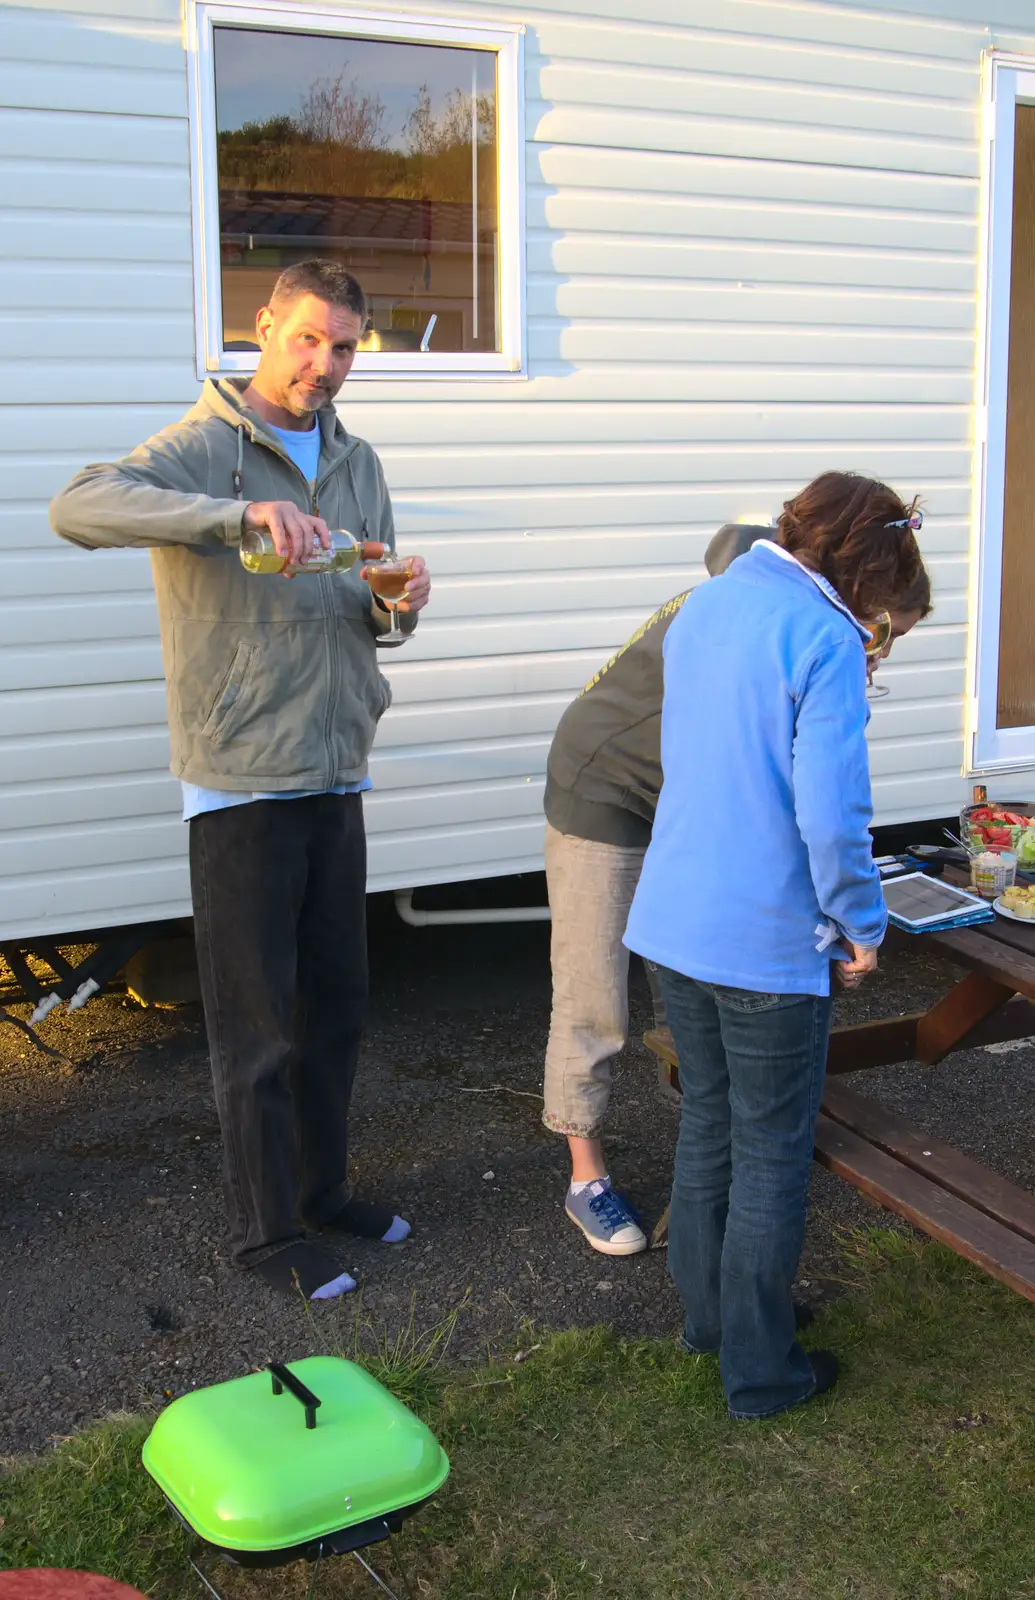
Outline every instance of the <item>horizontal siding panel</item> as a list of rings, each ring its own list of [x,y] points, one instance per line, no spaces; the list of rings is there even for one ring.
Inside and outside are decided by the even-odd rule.
[[[408,708],[396,705],[385,715],[379,727],[375,747],[378,756],[392,751],[471,739],[514,738],[552,733],[571,698],[570,694],[557,692],[532,698],[483,699],[446,703],[438,706],[418,705]]]
[[[543,779],[502,780],[480,784],[464,783],[417,790],[373,791],[363,801],[368,837],[372,840],[380,836],[420,830],[433,815],[436,827],[453,827],[511,820],[530,820],[542,830],[544,826],[542,805]]]
[[[191,274],[186,265],[170,269],[154,264],[143,269],[138,265],[83,266],[78,263],[59,263],[11,260],[0,262],[0,311],[41,312],[49,316],[57,303],[67,311],[104,312],[109,315],[143,312],[178,313],[189,318],[193,317],[193,296]],[[34,420],[38,437],[42,430],[42,418],[37,415]],[[156,430],[147,424],[141,438]],[[105,419],[96,418],[95,427]]]
[[[95,609],[97,597],[135,595],[144,597],[150,609],[154,597],[150,558],[145,552],[84,552],[62,543],[51,533],[49,548],[32,556],[0,556],[0,637],[7,643],[16,642],[5,629],[5,601],[38,600],[45,595],[48,606],[55,599],[78,599],[86,608]]]
[[[565,108],[568,115],[607,108],[613,135],[600,143],[625,145],[625,115],[635,118],[648,107],[652,125],[669,114],[710,130],[721,128],[721,147],[725,153],[740,153],[740,140],[761,133],[768,143],[743,152],[780,160],[788,138],[793,159],[853,166],[885,165],[891,170],[902,169],[902,159],[885,160],[893,129],[898,129],[900,145],[912,154],[916,140],[926,149],[944,144],[946,165],[932,170],[958,171],[957,161],[972,162],[979,78],[974,71],[971,97],[936,98],[925,83],[914,83],[913,92],[889,94],[873,87],[862,93],[848,86],[820,86],[806,76],[788,79],[749,77],[732,51],[724,71],[672,70],[672,63],[629,70],[628,66],[551,58],[543,60],[536,71],[535,98]],[[924,164],[909,160],[907,170],[931,170]],[[857,148],[861,143],[868,147],[868,157]]]
[[[88,733],[4,740],[0,744],[0,769],[5,784],[40,784],[63,778],[93,778],[101,776],[129,776],[167,766],[169,759],[169,739],[166,726],[125,729],[108,732],[94,730]]]
[[[139,68],[128,71],[96,64],[75,65],[40,63],[26,64],[8,59],[0,61],[0,103],[16,108],[174,118],[187,116],[187,92],[182,49],[166,48],[167,65],[160,68]],[[92,29],[80,29],[82,35],[92,36]]]
[[[532,280],[554,277],[559,284],[565,275],[598,276],[603,267],[626,280],[649,279],[725,280],[757,284],[830,284],[836,286],[974,294],[977,280],[977,229],[969,240],[954,239],[951,254],[928,254],[919,243],[908,249],[857,248],[820,244],[798,246],[758,239],[639,238],[630,216],[627,234],[608,231],[609,217],[596,217],[592,232],[553,233],[541,228],[528,236],[526,256]],[[870,225],[871,247],[877,225]],[[756,223],[755,234],[765,234]]]
[[[973,255],[978,244],[974,217],[944,212],[914,216],[907,209],[805,204],[801,202],[672,194],[641,194],[620,189],[559,188],[530,185],[528,190],[527,219],[533,239],[538,228],[563,233],[590,233],[607,236],[629,233],[648,244],[655,237],[685,236],[698,239],[755,241],[764,243],[863,247],[875,253],[906,249],[928,255],[937,251]]]
[[[13,879],[0,878],[0,939],[6,927],[24,936],[27,930],[51,928],[60,932],[81,927],[126,924],[157,917],[189,915],[190,907],[187,861],[184,854],[172,860],[125,865],[116,871],[107,867]]]
[[[46,65],[62,65],[74,67],[114,69],[129,73],[144,71],[180,71],[183,58],[182,33],[178,27],[137,18],[131,24],[111,16],[95,15],[88,18],[43,11],[35,7],[7,6],[0,18],[0,54],[24,67],[26,76]]]
[[[83,603],[74,599],[45,597],[36,601],[12,603],[0,602],[0,635],[11,652],[26,646],[75,646],[90,640],[107,648],[122,641],[142,639],[149,641],[157,637],[157,613],[152,590],[150,594],[107,596],[103,605]]]
[[[167,770],[156,770],[114,780],[110,777],[92,780],[65,779],[41,785],[0,787],[0,834],[25,827],[27,817],[34,827],[71,827],[98,821],[180,815],[180,789]]]
[[[110,361],[113,342],[112,314],[92,314],[57,312],[43,319],[27,318],[15,312],[2,312],[0,316],[0,343],[12,367],[33,360],[33,349],[41,362],[54,355],[62,360]],[[125,348],[146,350],[152,359],[174,363],[189,352],[193,338],[193,317],[187,310],[180,314],[132,311],[128,307],[119,316],[118,339],[125,342]]]
[[[455,828],[426,828],[388,838],[375,835],[370,841],[368,887],[374,889],[431,882],[461,881],[464,877],[491,877],[500,874],[500,863],[506,862],[508,872],[542,869],[543,824],[540,817],[524,820]],[[437,877],[427,876],[427,861],[434,860]]]
[[[940,14],[929,19],[899,15],[882,8],[878,0],[863,11],[854,4],[800,4],[793,0],[722,0],[718,7],[713,0],[645,0],[636,6],[636,24],[675,28],[692,27],[728,36],[735,45],[742,38],[772,40],[913,57],[918,71],[930,61],[962,61],[972,66],[990,39],[979,0],[965,0],[966,19],[957,23],[946,16],[947,0],[939,0]],[[563,15],[587,19],[595,25],[599,19],[629,23],[629,0],[564,0]],[[531,18],[554,15],[550,0],[533,0],[524,8]]]
[[[110,403],[123,404],[160,398],[170,403],[177,402],[184,411],[195,400],[199,387],[195,377],[192,351],[188,348],[175,360],[142,362],[138,364],[98,359],[76,363],[61,359],[48,359],[13,361],[0,360],[0,384],[18,384],[22,404],[48,405],[47,392],[60,392],[65,399],[78,398],[80,403],[102,405]]]
[[[605,323],[583,319],[573,323],[542,317],[529,329],[529,358],[558,358],[574,362],[592,361],[606,348],[609,360],[632,362],[638,354],[644,362],[710,365],[791,366],[800,363],[808,367],[863,367],[960,371],[972,354],[974,339],[941,330],[932,333],[843,326],[835,330],[802,326],[784,329],[758,324],[720,328],[671,323],[661,328],[637,321]]]
[[[189,159],[188,127],[182,118],[139,117],[130,125],[123,116],[9,108],[0,108],[0,157],[15,161],[29,157],[37,166],[49,160],[60,164],[109,162],[123,167],[172,168],[182,175]],[[109,203],[118,206],[117,196],[111,196]]]
[[[137,640],[106,643],[102,649],[95,643],[68,643],[58,653],[50,646],[24,647],[6,647],[0,650],[0,691],[131,682],[161,678],[163,670],[160,646],[155,629],[154,636],[142,642]]]
[[[184,212],[169,218],[153,211],[129,217],[116,210],[79,214],[74,221],[74,249],[77,260],[105,263],[192,263],[190,216]],[[19,210],[4,206],[0,199],[0,258],[20,260],[65,259],[72,249],[69,218],[63,211]],[[67,403],[74,398],[59,389],[54,391]],[[184,354],[193,359],[192,347]],[[147,399],[154,401],[157,397],[152,393]]]
[[[783,324],[836,330],[865,326],[881,332],[904,329],[917,331],[946,330],[972,338],[974,311],[972,296],[918,290],[909,294],[835,286],[758,286],[750,282],[732,286],[662,280],[572,277],[560,282],[552,278],[532,280],[528,288],[528,314],[547,324],[562,316],[574,323],[582,320],[622,322],[634,305],[637,322],[654,320],[668,324],[749,324],[768,327]]]
[[[763,163],[722,156],[541,144],[530,147],[527,177],[532,184],[560,189],[606,190],[642,197],[659,194],[710,199],[731,206],[746,200],[771,207],[778,203],[827,207],[836,211],[866,209],[881,214],[902,211],[977,217],[979,201],[978,187],[974,181],[910,171],[893,172],[877,168],[834,168],[809,162],[784,162],[770,158]]]
[[[942,100],[973,100],[979,90],[976,57],[968,61],[925,61],[921,72],[914,60],[879,49],[847,51],[800,40],[784,42],[765,37],[765,17],[759,14],[756,35],[735,37],[712,28],[647,26],[640,18],[635,22],[578,22],[567,17],[543,18],[533,30],[525,58],[532,69],[558,58],[624,67],[642,67],[724,77],[735,70],[737,78],[876,92],[886,99],[894,93],[912,98],[922,95]],[[712,19],[721,26],[724,16],[716,8]],[[753,85],[743,92],[746,99],[752,98]]]
[[[418,447],[386,447],[381,452],[389,485],[398,485],[399,496],[407,496],[418,484],[433,494],[451,487],[464,496],[528,483],[534,471],[538,493],[557,488],[567,492],[637,484],[664,494],[671,483],[684,484],[689,494],[729,493],[733,485],[803,484],[829,465],[830,446],[821,441],[738,444],[712,440],[699,444],[691,441],[639,442],[636,448],[616,452],[613,446],[563,443],[530,448],[496,443],[483,449],[473,440],[466,449],[458,445],[426,451]],[[968,485],[971,455],[957,444],[884,442],[859,444],[853,451],[853,470],[877,469],[896,477],[907,471],[922,482]],[[684,509],[684,516],[697,515],[692,499]]]
[[[73,213],[73,217],[66,217],[66,226],[74,233],[80,213],[94,211],[127,213],[156,212],[167,217],[178,214],[189,219],[191,203],[189,173],[181,166],[155,167],[76,160],[61,162],[9,157],[0,160],[0,194],[4,208],[22,208],[38,211]]]
[[[980,171],[975,113],[974,132],[971,140],[925,139],[914,134],[897,138],[893,132],[853,132],[840,129],[714,119],[670,112],[642,110],[613,112],[605,105],[562,106],[534,97],[526,103],[527,136],[539,142],[733,156],[744,159],[794,161],[849,167],[876,167],[976,179]]]
[[[160,862],[182,862],[186,843],[186,828],[182,821],[170,818],[147,821],[134,820],[90,827],[63,829],[26,829],[13,834],[0,835],[0,885],[17,888],[18,878],[35,878],[41,863],[45,863],[47,875],[67,872],[76,873],[95,868],[119,868],[136,863],[152,866]]]
[[[735,206],[747,200],[763,205],[828,206],[834,210],[867,210],[880,214],[921,210],[939,216],[977,216],[979,189],[971,179],[941,178],[935,173],[890,173],[879,168],[821,166],[807,162],[745,162],[729,155],[688,155],[656,150],[593,149],[572,144],[535,144],[529,149],[528,182],[551,189],[605,189],[620,195],[681,195]]]
[[[164,682],[154,681],[54,690],[29,690],[0,694],[0,741],[22,737],[149,727],[166,735],[166,706]]]
[[[931,770],[959,770],[962,764],[963,746],[962,728],[953,736],[948,737],[933,733],[924,736],[905,739],[884,740],[870,745],[870,761],[872,777],[875,783],[881,779],[907,773],[919,775]]]

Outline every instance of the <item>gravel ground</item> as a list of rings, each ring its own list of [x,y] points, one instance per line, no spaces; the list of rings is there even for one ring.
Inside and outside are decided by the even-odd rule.
[[[46,1038],[80,1065],[73,1073],[54,1068],[11,1027],[0,1027],[0,1258],[0,1454],[32,1449],[114,1409],[134,1408],[188,1388],[348,1337],[359,1296],[307,1316],[228,1264],[219,1185],[219,1135],[210,1096],[202,1021],[197,1008],[149,1009],[107,993],[72,1019],[51,1018]],[[428,1327],[462,1304],[450,1358],[472,1362],[509,1345],[529,1323],[542,1330],[608,1321],[625,1332],[666,1334],[680,1321],[662,1250],[619,1262],[593,1254],[560,1211],[566,1176],[564,1143],[540,1126],[538,1093],[549,1006],[548,928],[541,925],[414,930],[401,925],[384,901],[375,901],[372,919],[373,1004],[353,1119],[356,1187],[392,1199],[415,1226],[404,1246],[349,1245],[345,1262],[363,1283],[360,1316],[391,1335],[407,1322],[415,1299],[417,1326]],[[860,1075],[862,1088],[1015,1181],[1035,1189],[1035,1048],[962,1053],[934,1070],[909,1064]],[[635,1041],[617,1063],[611,1171],[653,1224],[666,1202],[676,1117],[657,1089],[654,1059]],[[817,1168],[802,1280],[815,1298],[837,1291],[840,1230],[879,1216],[854,1190]],[[843,1021],[920,1009],[946,990],[956,974],[950,966],[911,946],[894,950],[866,991],[841,1007]],[[633,1040],[650,1024],[648,991],[638,968],[633,977]]]

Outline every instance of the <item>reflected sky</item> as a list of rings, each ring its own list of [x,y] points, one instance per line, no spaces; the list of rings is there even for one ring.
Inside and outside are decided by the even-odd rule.
[[[393,147],[403,142],[406,121],[415,106],[420,85],[428,86],[433,114],[441,114],[451,90],[471,94],[473,69],[477,74],[477,92],[484,93],[495,90],[495,56],[493,52],[324,35],[216,27],[215,40],[218,130],[226,131],[275,116],[295,114],[305,93],[317,80],[356,79],[358,93],[378,95],[388,110],[384,126]]]

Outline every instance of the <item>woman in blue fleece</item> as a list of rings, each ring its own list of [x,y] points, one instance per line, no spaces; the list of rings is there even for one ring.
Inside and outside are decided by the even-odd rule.
[[[830,1023],[830,956],[837,950],[839,978],[851,989],[874,967],[887,919],[868,831],[871,803],[866,740],[866,622],[893,608],[923,570],[915,534],[920,514],[885,485],[852,474],[825,473],[785,506],[773,541],[763,541],[687,600],[666,637],[662,729],[664,787],[624,942],[656,964],[679,1060],[683,1095],[669,1233],[669,1265],[687,1311],[684,1342],[692,1352],[717,1352],[729,1409],[734,1418],[762,1418],[808,1400],[834,1384],[838,1365],[832,1351],[806,1352],[797,1340],[792,1288],[803,1240],[814,1125],[821,1096]]]

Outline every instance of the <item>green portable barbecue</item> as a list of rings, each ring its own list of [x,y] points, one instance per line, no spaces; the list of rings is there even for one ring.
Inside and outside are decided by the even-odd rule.
[[[393,1593],[360,1553],[366,1547],[388,1538],[441,1487],[449,1473],[449,1460],[429,1429],[362,1368],[342,1358],[317,1356],[197,1390],[178,1398],[159,1416],[143,1448],[143,1464],[188,1532],[226,1561],[242,1566],[276,1566],[302,1559],[314,1562],[309,1588],[311,1596],[319,1562],[327,1556],[352,1554],[384,1592]],[[219,1595],[191,1554],[190,1564],[210,1593]]]

